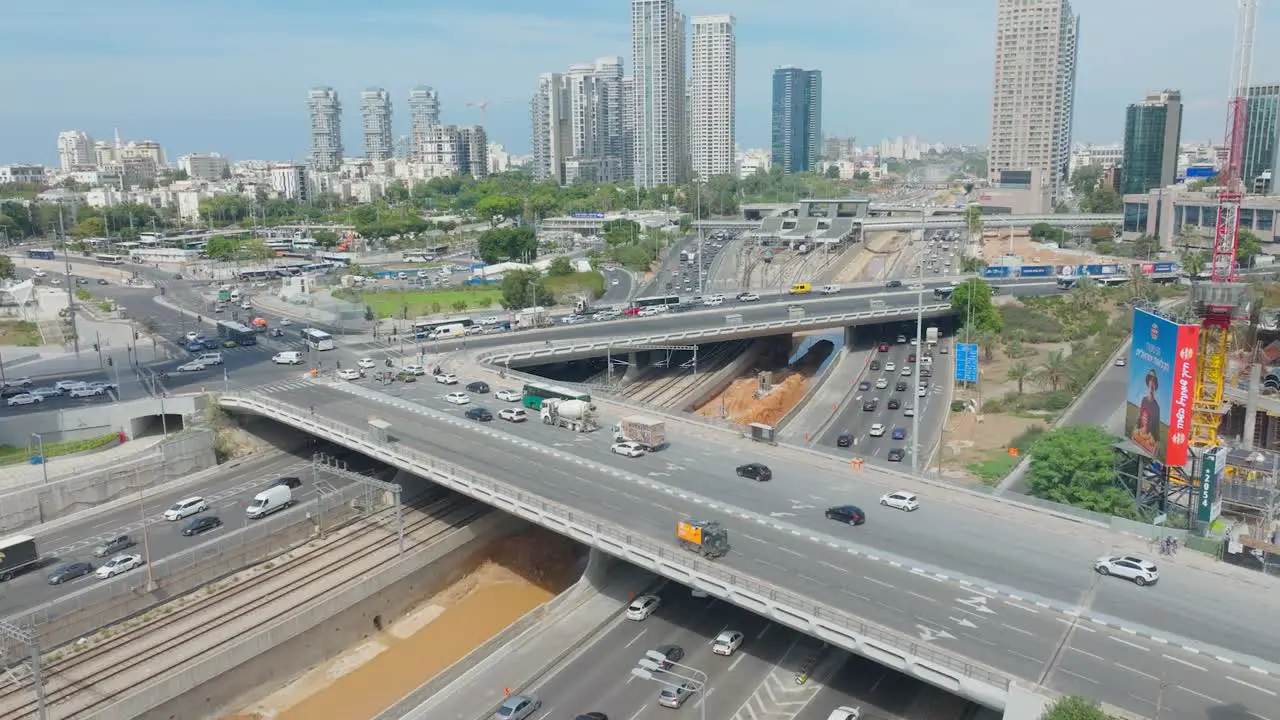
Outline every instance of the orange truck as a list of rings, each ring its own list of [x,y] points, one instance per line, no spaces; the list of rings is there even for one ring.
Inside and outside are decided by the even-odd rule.
[[[699,554],[708,559],[716,559],[725,555],[730,549],[727,530],[717,521],[682,520],[677,522],[676,533],[678,541],[683,548]]]

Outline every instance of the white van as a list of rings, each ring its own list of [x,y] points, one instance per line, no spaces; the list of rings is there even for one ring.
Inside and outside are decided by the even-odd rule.
[[[287,364],[294,365],[303,363],[303,358],[301,352],[297,351],[283,351],[276,354],[272,358],[272,362],[276,364]]]
[[[163,516],[166,521],[176,521],[207,510],[207,503],[203,497],[195,496],[177,502],[168,509],[164,511]]]
[[[287,485],[276,485],[256,494],[245,512],[250,519],[257,519],[287,507],[292,504],[293,500],[291,490]]]
[[[239,301],[241,296],[241,292],[237,289],[233,289],[230,293],[230,301]]]
[[[455,323],[441,326],[435,329],[429,334],[428,339],[433,340],[448,339],[462,337],[466,335],[466,327],[460,323]]]
[[[819,291],[821,294],[828,295],[837,294],[841,292],[841,287],[838,285],[832,284],[822,285]]]

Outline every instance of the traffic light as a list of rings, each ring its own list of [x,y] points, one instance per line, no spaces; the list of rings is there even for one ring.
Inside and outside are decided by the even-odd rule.
[[[160,295],[163,296],[165,295],[165,289],[163,286],[159,288],[160,292]]]
[[[133,337],[136,342],[139,338],[139,334],[137,330],[133,330]]]
[[[108,367],[112,367],[113,365],[113,358],[109,356],[108,356],[106,360],[106,363]]]
[[[100,352],[100,346],[97,342],[93,344],[93,350],[94,348],[95,352]]]

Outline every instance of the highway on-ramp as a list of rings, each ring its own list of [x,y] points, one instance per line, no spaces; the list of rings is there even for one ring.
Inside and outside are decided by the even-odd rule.
[[[912,515],[875,507],[879,495],[912,483],[868,468],[856,476],[844,465],[748,443],[726,444],[669,432],[671,447],[635,460],[609,453],[607,433],[580,435],[534,423],[491,425],[463,420],[462,411],[441,402],[406,401],[365,388],[313,385],[256,393],[295,406],[313,405],[317,413],[359,428],[373,415],[388,421],[397,442],[560,503],[585,510],[621,528],[656,538],[672,537],[675,520],[687,516],[720,518],[729,525],[735,550],[720,561],[724,565],[1037,684],[1086,695],[1141,713],[1160,693],[1161,677],[1168,687],[1161,698],[1170,717],[1202,717],[1207,708],[1236,700],[1263,718],[1280,690],[1280,680],[1246,667],[1276,662],[1280,628],[1269,621],[1268,595],[1257,587],[1177,563],[1165,565],[1160,585],[1143,588],[1092,573],[1092,561],[1112,548],[1068,521],[915,487],[925,506]],[[851,502],[868,509],[869,524],[854,529],[822,518],[824,507]],[[735,477],[733,467],[748,460],[766,461],[774,470],[774,481],[758,484]],[[1218,656],[1244,663],[1226,664]]]

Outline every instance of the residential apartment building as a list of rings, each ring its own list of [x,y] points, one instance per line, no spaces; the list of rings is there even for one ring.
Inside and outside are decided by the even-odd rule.
[[[394,137],[392,131],[392,103],[390,93],[381,88],[369,88],[361,93],[361,112],[365,158],[371,161],[382,161],[389,160],[393,153]]]
[[[342,139],[341,126],[342,107],[337,92],[330,87],[318,87],[310,90],[308,94],[308,102],[310,121],[310,165],[313,170],[319,172],[335,172],[341,165],[344,152]]]
[[[422,161],[425,153],[424,144],[429,128],[440,124],[440,103],[437,91],[428,86],[421,85],[411,89],[408,102],[410,114],[410,135],[409,144],[410,148],[409,157],[416,161]]]
[[[622,178],[635,178],[635,152],[637,111],[636,106],[635,77],[624,77],[622,83],[622,167],[621,172]]]
[[[621,58],[607,57],[595,61],[572,66],[567,73],[547,73],[540,76],[538,87],[531,101],[531,143],[534,153],[534,175],[540,179],[552,179],[561,184],[570,184],[577,181],[614,181],[622,179],[624,160],[624,99]]]
[[[272,165],[270,172],[272,189],[283,199],[301,202],[308,202],[311,197],[309,172],[305,165],[294,163],[282,163]]]
[[[216,182],[230,176],[230,167],[227,159],[216,153],[209,154],[190,154],[179,157],[179,169],[186,173],[188,179],[209,182]]]
[[[633,163],[635,183],[642,188],[678,183],[684,179],[687,166],[688,135],[686,125],[686,81],[684,51],[685,17],[675,9],[674,0],[631,0],[632,71],[635,124]]]
[[[1079,17],[1074,15],[1069,0],[997,0],[997,17],[990,142],[988,156],[989,179],[995,183],[1004,171],[1035,169],[1054,200],[1061,199],[1066,190],[1069,172],[1078,45]]]
[[[1245,155],[1242,173],[1246,188],[1251,192],[1266,194],[1274,194],[1276,189],[1273,181],[1280,158],[1280,85],[1254,85],[1247,90]]]
[[[43,165],[35,164],[12,164],[10,165],[0,165],[0,185],[12,183],[23,183],[36,184],[44,182],[46,175],[46,169]]]
[[[771,164],[781,168],[784,173],[807,172],[817,169],[821,159],[822,147],[822,71],[803,69],[791,66],[776,68],[773,75]]]
[[[692,21],[690,103],[691,171],[696,178],[705,179],[715,176],[733,174],[736,168],[734,157],[736,138],[736,63],[735,18],[731,15],[695,16]]]
[[[487,134],[482,126],[433,125],[426,129],[423,145],[423,157],[418,175],[425,179],[466,174],[479,178],[488,176]]]
[[[82,131],[73,130],[60,132],[57,139],[57,147],[60,167],[63,172],[86,171],[96,167],[96,155],[94,151],[94,141],[88,134]]]
[[[540,180],[552,180],[563,184],[563,167],[570,154],[568,98],[563,73],[542,73],[538,79],[538,86],[530,102],[531,125],[531,146],[532,150],[531,167],[534,178]]]
[[[1083,167],[1097,165],[1107,168],[1119,167],[1122,163],[1124,151],[1124,145],[1120,144],[1096,145],[1085,144],[1077,147],[1072,151],[1069,161],[1069,174],[1074,174],[1074,172]]]
[[[1143,102],[1129,105],[1127,109],[1120,187],[1122,194],[1145,193],[1154,188],[1160,188],[1175,184],[1177,176],[1183,107],[1179,90],[1166,90],[1148,95]]]

